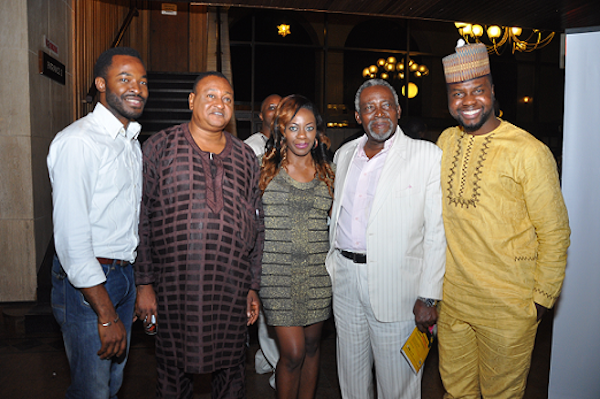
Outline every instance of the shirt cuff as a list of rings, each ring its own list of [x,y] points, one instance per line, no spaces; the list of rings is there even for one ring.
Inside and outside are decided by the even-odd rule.
[[[71,267],[65,270],[70,283],[76,288],[87,288],[96,286],[102,284],[106,281],[106,276],[99,262],[95,258],[77,267]]]
[[[552,308],[557,298],[549,293],[538,287],[535,287],[533,291],[533,301],[538,304],[544,307],[548,308]]]

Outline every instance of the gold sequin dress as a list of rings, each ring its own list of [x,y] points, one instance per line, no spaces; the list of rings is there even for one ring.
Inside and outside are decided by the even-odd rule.
[[[277,326],[306,326],[328,319],[331,314],[331,281],[324,264],[329,247],[327,217],[332,201],[325,183],[316,178],[306,183],[296,182],[282,168],[276,177],[269,183],[263,196],[263,204],[265,216],[265,241],[263,255],[260,295],[268,325]]]

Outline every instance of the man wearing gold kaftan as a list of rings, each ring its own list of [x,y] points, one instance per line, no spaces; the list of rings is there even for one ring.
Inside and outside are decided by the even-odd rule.
[[[441,376],[447,392],[444,398],[523,398],[538,323],[545,311],[553,306],[559,294],[564,276],[570,232],[555,161],[549,149],[527,132],[494,116],[494,89],[491,79],[488,56],[484,45],[467,45],[443,60],[446,77],[450,112],[460,125],[444,131],[437,142],[443,151],[441,180],[443,196],[443,214],[448,246],[443,298],[438,325]]]

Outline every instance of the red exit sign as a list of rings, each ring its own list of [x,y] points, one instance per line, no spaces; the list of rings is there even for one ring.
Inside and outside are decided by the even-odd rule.
[[[59,48],[57,44],[53,42],[44,35],[44,46],[57,55],[59,54]]]

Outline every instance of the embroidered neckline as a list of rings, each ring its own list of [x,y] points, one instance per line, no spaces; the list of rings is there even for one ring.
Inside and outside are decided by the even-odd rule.
[[[473,187],[470,199],[465,194],[465,190],[468,178],[468,167],[471,159],[475,140],[475,136],[462,132],[460,136],[457,140],[456,149],[450,169],[448,179],[447,198],[450,204],[468,208],[471,206],[476,207],[479,201],[481,185],[480,184],[482,171],[494,133],[487,135],[482,144],[481,149],[476,161],[475,170],[473,174]],[[465,159],[461,166],[461,158],[463,143],[467,135],[468,142],[465,151]],[[454,196],[454,182],[457,177],[460,169],[460,180],[458,184],[458,193]]]
[[[233,141],[228,132],[223,132],[226,139],[226,143],[224,149],[218,154],[202,151],[193,138],[189,129],[189,124],[183,124],[184,135],[200,160],[204,171],[203,171],[206,183],[206,199],[208,208],[215,214],[219,214],[222,210],[224,206],[223,186],[224,174],[224,170],[223,161],[229,157],[232,151],[233,145]],[[193,191],[193,183],[189,188]]]

